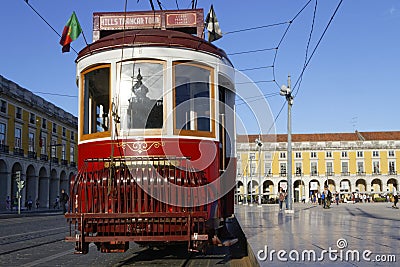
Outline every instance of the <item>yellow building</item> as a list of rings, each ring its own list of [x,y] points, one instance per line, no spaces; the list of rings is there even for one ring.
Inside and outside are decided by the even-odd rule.
[[[299,201],[304,197],[307,202],[311,194],[319,192],[323,189],[324,185],[328,185],[331,192],[340,194],[341,198],[347,197],[353,193],[357,195],[367,195],[374,197],[387,193],[392,193],[394,189],[398,190],[399,178],[397,174],[400,163],[400,131],[382,132],[357,132],[351,133],[294,134],[292,134],[292,185],[294,201]],[[280,187],[287,189],[287,134],[261,136],[261,146],[257,145],[258,135],[237,135],[237,193],[239,201],[252,198],[254,202],[261,194],[264,204],[267,200],[275,199]]]
[[[8,196],[13,200],[17,195],[18,188],[17,183],[18,176],[24,182],[24,186],[21,191],[21,202],[25,208],[24,203],[31,199],[35,205],[37,200],[40,207],[51,207],[62,188],[68,191],[70,178],[77,172],[76,164],[77,158],[77,118],[69,113],[7,79],[0,76],[0,205],[0,210],[6,209],[5,201]]]

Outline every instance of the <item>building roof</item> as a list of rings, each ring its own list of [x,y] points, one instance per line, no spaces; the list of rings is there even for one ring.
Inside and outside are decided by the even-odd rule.
[[[180,48],[200,51],[216,55],[227,59],[226,53],[212,44],[201,38],[182,32],[169,30],[151,29],[144,29],[140,30],[131,30],[117,33],[104,37],[89,45],[79,52],[77,60],[86,55],[103,51],[126,47],[152,47],[156,46],[161,47],[167,47]]]
[[[367,141],[400,140],[400,131],[393,131],[371,132],[360,132],[356,131],[353,133],[324,133],[302,134],[292,134],[292,142],[323,142],[346,141]],[[261,141],[266,142],[287,142],[287,134],[278,134],[274,135],[270,134],[261,136]],[[237,135],[237,143],[254,143],[256,139],[259,139],[259,135]]]

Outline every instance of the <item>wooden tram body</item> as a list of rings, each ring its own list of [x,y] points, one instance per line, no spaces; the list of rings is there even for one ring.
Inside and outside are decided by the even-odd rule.
[[[87,253],[92,241],[103,252],[125,252],[131,241],[153,246],[169,244],[175,242],[187,242],[190,249],[197,249],[209,240],[210,234],[226,218],[233,214],[233,189],[235,184],[236,168],[234,139],[234,73],[232,65],[224,52],[200,37],[178,30],[199,32],[199,25],[203,23],[203,10],[182,10],[155,13],[151,12],[155,26],[142,29],[137,25],[131,29],[125,25],[123,31],[113,28],[107,28],[108,32],[102,36],[101,23],[108,27],[115,18],[139,17],[145,22],[147,13],[95,13],[95,42],[80,51],[77,60],[77,78],[79,89],[79,106],[78,175],[71,181],[69,211],[65,215],[70,224],[70,234],[65,240],[76,243],[76,253]],[[174,21],[170,14],[177,16],[178,26],[169,29],[164,25],[170,21]]]

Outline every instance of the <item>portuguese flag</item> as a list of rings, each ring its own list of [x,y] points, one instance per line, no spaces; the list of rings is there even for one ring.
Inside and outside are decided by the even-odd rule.
[[[69,52],[70,50],[70,43],[76,39],[78,38],[82,31],[82,29],[80,25],[76,15],[74,11],[71,16],[67,22],[63,30],[62,36],[60,42],[62,46],[62,52]]]

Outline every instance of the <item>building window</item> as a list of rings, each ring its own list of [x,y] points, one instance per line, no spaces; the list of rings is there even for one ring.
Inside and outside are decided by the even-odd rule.
[[[18,119],[22,119],[22,108],[18,107],[16,109],[16,118]]]
[[[310,157],[313,158],[317,158],[317,152],[310,152]]]
[[[73,140],[74,140],[74,133],[72,130],[70,133],[70,139]]]
[[[378,174],[380,173],[379,162],[380,161],[373,161],[373,174]]]
[[[7,102],[3,100],[1,100],[0,108],[0,112],[5,113],[7,112]]]
[[[286,176],[287,173],[286,168],[286,163],[280,163],[280,175],[282,176]]]
[[[300,159],[301,159],[302,154],[300,153],[302,152],[295,152],[295,158]]]
[[[62,160],[66,160],[66,145],[64,144],[62,144]]]
[[[42,129],[46,129],[47,127],[47,120],[44,118],[42,118],[42,127],[41,125]]]
[[[298,162],[296,162],[295,165],[295,172],[296,176],[301,176],[302,174],[302,163]]]
[[[281,160],[282,159],[285,159],[286,157],[286,152],[280,152],[279,156]]]
[[[255,153],[250,153],[249,155],[249,159],[254,160],[255,158]]]
[[[72,144],[70,147],[70,162],[75,162],[74,147]]]
[[[347,158],[348,156],[348,155],[347,151],[342,151],[341,154],[342,159],[343,158]]]
[[[373,154],[372,156],[375,157],[379,157],[379,151],[373,151],[372,155]]]
[[[53,133],[57,133],[57,125],[58,124],[54,123],[52,125],[52,131]]]
[[[271,160],[272,158],[272,153],[268,152],[265,152],[264,156],[265,160]]]
[[[0,123],[0,145],[5,145],[6,129],[6,124],[2,123]]]
[[[21,128],[15,128],[15,148],[22,148],[22,139],[21,141],[22,133]]]
[[[241,162],[237,162],[237,175],[240,176],[242,175],[242,169]]]
[[[30,152],[34,152],[35,145],[34,144],[35,138],[34,133],[31,133],[30,131],[28,138],[29,136],[28,145],[28,151]]]
[[[357,151],[357,158],[363,158],[363,151]]]
[[[326,175],[328,176],[332,176],[333,174],[333,163],[331,162],[326,162],[326,173],[327,171]]]
[[[264,165],[264,173],[267,177],[268,176],[272,175],[272,167],[271,162],[265,162]]]
[[[311,162],[311,176],[317,176],[318,174],[318,169],[317,162]]]
[[[396,174],[397,174],[396,171],[395,165],[395,161],[389,161],[389,174],[393,175]]]
[[[30,116],[29,121],[31,124],[35,124],[35,114],[34,113],[30,113]]]
[[[360,175],[364,174],[364,163],[362,162],[357,162],[357,173]]]
[[[250,167],[250,176],[251,176],[255,175],[256,171],[256,166],[255,162],[251,162]]]
[[[348,162],[346,161],[342,161],[341,165],[342,171],[342,175],[346,175],[345,176],[349,175],[349,169]]]
[[[326,158],[332,158],[332,152],[331,151],[327,151],[326,154]]]
[[[65,137],[66,137],[66,128],[64,127],[62,127],[62,136]]]
[[[41,139],[42,139],[41,154],[43,155],[47,155],[47,149],[46,151],[47,144],[47,140],[46,136],[43,136],[43,133]]]
[[[388,157],[394,157],[395,155],[395,154],[394,150],[389,150],[388,153]]]

